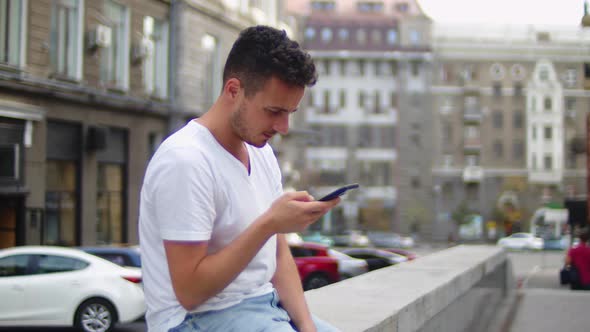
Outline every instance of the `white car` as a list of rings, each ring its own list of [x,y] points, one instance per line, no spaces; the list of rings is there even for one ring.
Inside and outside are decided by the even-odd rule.
[[[76,326],[80,331],[105,332],[110,331],[117,322],[125,323],[135,321],[145,314],[146,308],[141,281],[141,270],[137,268],[122,267],[98,257],[73,248],[45,246],[24,246],[0,250],[0,326]]]
[[[512,249],[530,249],[539,250],[543,249],[544,245],[544,241],[542,238],[534,236],[533,234],[520,232],[521,233],[515,233],[507,237],[504,237],[498,240],[497,245],[505,248]]]
[[[328,255],[337,259],[338,261],[338,268],[341,279],[345,279],[360,275],[369,271],[367,262],[365,260],[352,257],[339,251],[332,249],[328,249]]]

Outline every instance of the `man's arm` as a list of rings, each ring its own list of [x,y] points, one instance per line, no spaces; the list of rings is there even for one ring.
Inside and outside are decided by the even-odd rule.
[[[274,276],[272,282],[279,295],[280,301],[283,306],[297,327],[299,331],[303,332],[316,331],[312,318],[305,299],[301,281],[297,268],[284,235],[280,233],[277,237],[277,268]]]
[[[210,255],[207,254],[207,242],[188,242],[164,241],[168,265],[174,291],[179,303],[187,310],[192,310],[220,292],[228,285],[241,273],[270,237],[275,234],[301,231],[320,217],[340,201],[320,202],[312,201],[308,194],[304,192],[297,192],[284,194],[272,204],[271,208],[258,218],[241,234],[227,246],[218,252]]]

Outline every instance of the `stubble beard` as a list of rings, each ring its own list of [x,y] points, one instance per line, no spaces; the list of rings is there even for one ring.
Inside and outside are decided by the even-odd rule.
[[[232,114],[231,119],[231,126],[236,136],[237,136],[243,141],[250,145],[260,148],[265,146],[267,142],[265,141],[259,143],[255,142],[252,136],[251,132],[246,123],[246,107],[243,102],[239,107],[237,111]]]

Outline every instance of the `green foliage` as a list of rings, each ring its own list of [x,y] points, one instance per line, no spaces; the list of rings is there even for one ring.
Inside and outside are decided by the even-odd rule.
[[[451,216],[452,220],[458,225],[461,225],[469,222],[470,221],[468,217],[476,212],[468,208],[467,203],[464,201],[458,205],[452,213]]]

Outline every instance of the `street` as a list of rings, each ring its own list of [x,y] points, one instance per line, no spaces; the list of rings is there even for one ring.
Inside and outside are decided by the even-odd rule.
[[[559,290],[565,294],[570,294],[569,287],[559,285],[558,272],[563,264],[564,251],[542,251],[538,252],[530,251],[512,251],[507,254],[511,260],[515,277],[520,286],[521,290],[539,291],[538,289]],[[50,328],[28,327],[12,328],[0,328],[0,332],[76,332],[75,328]],[[113,332],[142,332],[146,331],[146,326],[144,321],[138,321],[133,323],[117,325]],[[421,257],[446,248],[443,247],[431,246],[421,246],[411,250]],[[517,316],[513,327],[518,326],[522,328],[523,324],[528,324],[527,317]],[[523,309],[521,312],[528,314],[527,309]],[[512,331],[520,331],[513,328]]]

